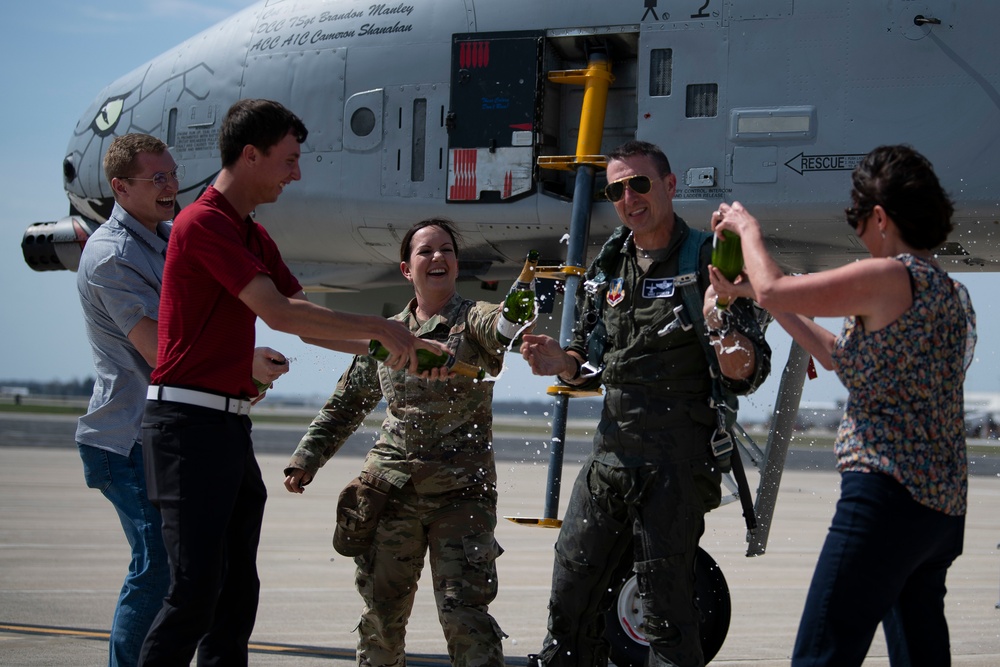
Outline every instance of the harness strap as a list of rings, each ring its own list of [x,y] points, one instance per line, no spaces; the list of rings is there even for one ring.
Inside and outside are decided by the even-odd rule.
[[[717,356],[709,341],[702,311],[703,297],[698,286],[699,262],[702,246],[712,236],[711,232],[691,228],[681,247],[676,285],[680,289],[686,316],[675,310],[675,318],[664,329],[694,327],[706,356],[712,378],[712,396],[711,405],[716,411],[718,426],[710,444],[720,466],[730,465],[736,482],[747,530],[755,530],[757,523],[746,475],[738,451],[734,452],[734,440],[732,429],[738,405],[736,397],[723,386]],[[618,256],[628,237],[628,229],[620,225],[608,239],[588,271],[585,290],[595,296],[607,281],[607,275],[613,270]],[[599,297],[594,299],[597,311],[585,314],[585,331],[588,341],[588,361],[595,366],[600,365],[604,347],[602,313],[605,301]],[[577,306],[582,310],[582,302]]]
[[[739,452],[735,450],[732,426],[735,419],[738,400],[723,386],[717,356],[709,341],[703,315],[703,296],[698,288],[697,275],[701,247],[711,237],[711,233],[691,228],[682,246],[679,262],[679,273],[686,278],[691,274],[695,279],[677,283],[687,310],[689,319],[698,334],[712,374],[712,405],[717,411],[718,426],[711,442],[714,456],[721,465],[729,464],[736,482],[744,519],[748,530],[753,531],[757,523],[746,475]]]

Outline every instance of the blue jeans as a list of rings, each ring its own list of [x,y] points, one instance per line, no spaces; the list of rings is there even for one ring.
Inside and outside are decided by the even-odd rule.
[[[945,666],[950,664],[949,634],[944,612],[945,583],[948,567],[962,551],[965,516],[948,516],[917,503],[900,483],[880,473],[847,472],[842,475],[841,495],[810,586],[791,661],[794,667],[849,667],[862,664],[880,620],[885,625],[891,665],[896,666]]]
[[[147,496],[141,444],[136,443],[127,457],[84,444],[78,444],[87,486],[100,490],[116,509],[132,552],[131,562],[120,593],[111,629],[109,667],[137,665],[142,642],[168,591],[170,578],[166,552],[162,538],[160,513],[150,502]]]

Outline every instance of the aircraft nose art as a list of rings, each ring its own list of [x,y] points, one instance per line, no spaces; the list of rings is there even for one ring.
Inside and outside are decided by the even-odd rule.
[[[106,100],[101,106],[99,110],[91,122],[90,129],[95,135],[102,137],[112,133],[122,115],[126,96],[116,96]]]

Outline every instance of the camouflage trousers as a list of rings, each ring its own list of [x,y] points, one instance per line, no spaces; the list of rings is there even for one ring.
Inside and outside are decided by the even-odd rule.
[[[401,489],[392,489],[370,552],[357,557],[356,587],[366,603],[358,628],[357,663],[363,667],[402,667],[405,663],[405,632],[425,557],[428,553],[438,616],[446,639],[451,665],[464,667],[501,667],[504,663],[501,640],[506,636],[487,610],[498,590],[495,560],[502,552],[493,534],[496,524],[496,493],[493,489],[468,488],[431,496],[417,494],[412,484],[408,483]]]
[[[694,597],[694,562],[699,539],[704,530],[706,511],[718,505],[719,475],[706,454],[687,460],[627,468],[613,467],[591,459],[583,467],[575,483],[556,545],[549,610],[548,633],[538,661],[548,667],[593,667],[607,664],[609,648],[605,635],[604,613],[615,602],[610,594],[633,562],[643,606],[645,635],[650,644],[649,667],[699,667],[704,664],[699,631],[700,616]]]

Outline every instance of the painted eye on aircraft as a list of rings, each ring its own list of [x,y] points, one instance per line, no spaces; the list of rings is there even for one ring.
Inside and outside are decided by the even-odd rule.
[[[102,105],[92,122],[93,131],[99,136],[105,136],[111,133],[117,124],[121,116],[124,105],[124,96],[109,99]]]

